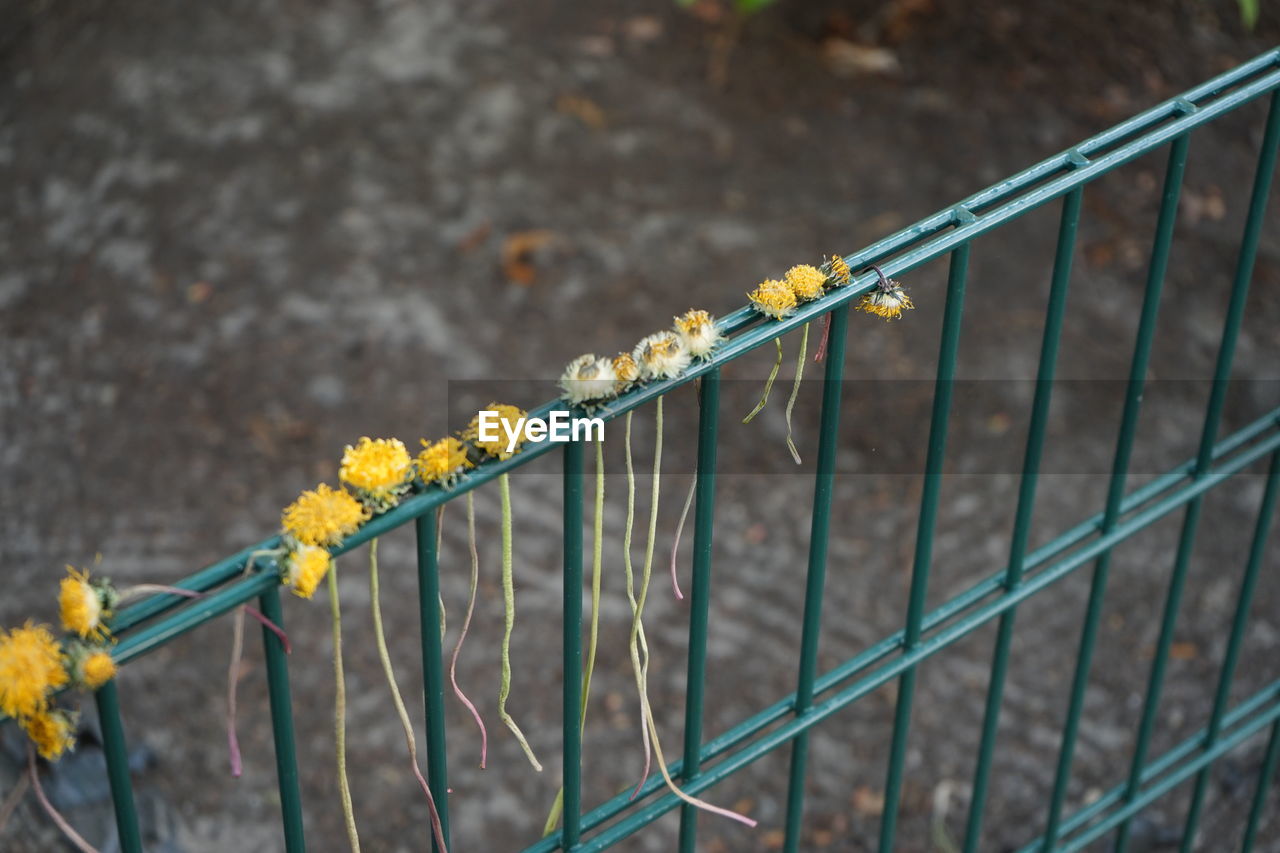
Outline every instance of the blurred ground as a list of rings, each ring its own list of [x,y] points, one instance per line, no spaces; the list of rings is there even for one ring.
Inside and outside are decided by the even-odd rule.
[[[1280,31],[1270,3],[1256,35],[1243,34],[1234,2],[784,2],[741,28],[655,0],[595,2],[232,2],[213,4],[6,1],[0,18],[0,412],[4,485],[0,492],[0,624],[53,617],[52,594],[64,563],[91,563],[122,582],[171,581],[273,530],[279,508],[319,479],[334,480],[340,447],[361,435],[431,436],[461,425],[499,379],[522,406],[547,399],[562,365],[581,351],[622,349],[691,304],[726,313],[758,279],[825,252],[851,251],[1266,49]],[[946,268],[934,263],[908,279],[918,310],[901,323],[853,322],[842,443],[821,661],[827,668],[902,625]],[[974,244],[957,401],[930,599],[937,603],[1004,565],[1057,219],[1053,204]],[[771,357],[762,350],[726,372],[726,388],[706,732],[712,737],[792,689],[812,483],[786,456],[780,400],[748,428],[732,416],[750,409]],[[146,820],[178,850],[280,849],[263,668],[252,643],[241,686],[245,777],[228,779],[221,716],[230,630],[218,622],[130,666],[121,679]],[[1106,177],[1087,191],[1060,375],[1033,545],[1101,507],[1121,397],[1125,377],[1164,162],[1159,152]],[[1260,102],[1195,133],[1135,467],[1139,482],[1194,453],[1265,108]],[[1002,850],[1040,832],[1089,578],[1079,572],[1020,609],[983,849]],[[459,677],[491,725],[490,769],[475,770],[478,738],[457,702],[449,710],[455,849],[515,850],[534,839],[559,782],[555,769],[534,775],[493,714],[501,618],[494,490],[479,493],[485,579]],[[1070,797],[1073,806],[1124,777],[1179,523],[1175,515],[1118,550]],[[899,849],[939,850],[935,824],[962,832],[993,635],[988,626],[921,669]],[[1260,468],[1207,499],[1154,749],[1184,738],[1205,720],[1261,487]],[[512,709],[551,769],[559,736],[559,466],[547,459],[515,479],[519,610]],[[427,824],[376,665],[359,553],[344,561],[353,788],[367,850],[424,850]],[[817,731],[810,761],[807,849],[872,850],[894,701],[886,688]],[[589,805],[635,781],[640,765],[620,588],[621,477],[610,477],[605,628],[586,748]],[[310,847],[344,850],[332,770],[327,606],[290,601],[286,613]],[[1272,210],[1238,352],[1227,429],[1276,406],[1280,337],[1280,255]],[[706,851],[769,850],[779,845],[787,759],[780,751],[708,795],[760,819],[756,833],[703,818]],[[659,572],[651,599],[652,687],[668,752],[677,753],[682,723],[684,614]],[[412,541],[404,531],[383,543],[385,611],[406,690],[420,685]],[[1203,850],[1233,845],[1263,747],[1255,739],[1216,767]],[[1240,697],[1275,678],[1280,590],[1272,544],[1237,679]],[[110,849],[107,809],[88,743],[61,801],[78,826]],[[465,599],[467,566],[459,511],[451,510],[442,561],[452,643]],[[669,473],[688,474],[694,401],[686,391],[668,403]],[[0,844],[22,852],[56,845],[28,797]],[[818,385],[802,392],[795,419],[807,464],[816,446]],[[1183,817],[1184,790],[1150,810],[1143,836],[1154,844]],[[675,824],[670,817],[618,849],[669,851]],[[663,495],[663,553],[687,478],[672,476]],[[1280,821],[1270,808],[1262,847],[1280,851]],[[637,418],[638,447],[651,441],[647,412]]]

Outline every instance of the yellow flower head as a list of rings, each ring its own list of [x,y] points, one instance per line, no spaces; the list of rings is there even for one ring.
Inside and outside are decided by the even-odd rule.
[[[109,652],[104,649],[81,644],[77,644],[66,652],[73,680],[77,685],[94,691],[116,676],[117,667]]]
[[[522,423],[528,413],[514,405],[500,404],[492,401],[484,410],[495,413],[497,422],[491,431],[489,439],[482,439],[480,433],[480,417],[478,413],[462,433],[463,438],[470,441],[477,447],[490,455],[502,460],[508,459],[520,450],[520,445],[529,439]],[[509,452],[510,436],[518,431],[513,447]]]
[[[857,307],[861,310],[882,317],[887,321],[900,318],[904,310],[914,309],[911,299],[897,283],[890,280],[891,287],[887,289],[877,289],[864,295]]]
[[[639,368],[635,360],[630,353],[620,353],[612,359],[612,365],[616,378],[616,387],[617,393],[621,393],[639,379]]]
[[[313,491],[305,491],[282,513],[282,528],[284,533],[301,544],[331,546],[339,544],[343,538],[355,532],[370,516],[370,511],[348,492],[321,484]]]
[[[329,552],[321,547],[309,545],[301,545],[289,553],[285,560],[283,581],[297,596],[309,600],[332,566],[332,558]]]
[[[849,266],[841,256],[833,255],[830,261],[823,266],[828,272],[833,284],[838,287],[848,285],[851,279],[851,275]]]
[[[88,571],[79,571],[67,565],[68,576],[62,579],[59,594],[60,617],[63,628],[85,639],[103,640],[109,636],[109,631],[105,624],[118,597],[107,581],[91,582]]]
[[[44,711],[21,720],[22,728],[35,745],[40,756],[49,761],[57,760],[63,753],[74,749],[76,742],[76,732],[75,721],[71,714],[62,710]]]
[[[793,313],[797,304],[795,293],[789,285],[781,281],[769,279],[760,283],[755,290],[747,294],[753,308],[760,313],[775,319],[782,319]]]
[[[418,473],[424,483],[440,482],[447,486],[451,486],[461,472],[473,465],[467,458],[465,444],[456,438],[448,437],[432,443],[422,439],[421,443],[424,448],[418,455],[416,461]]]
[[[785,274],[784,281],[791,289],[797,300],[802,302],[811,301],[821,296],[828,277],[816,267],[809,265],[798,265],[793,267]]]
[[[69,683],[69,676],[64,666],[60,647],[47,626],[27,622],[24,627],[0,633],[0,711],[11,717],[29,717],[47,709],[49,693]]]
[[[707,311],[691,309],[683,315],[674,318],[675,328],[680,337],[685,348],[693,358],[707,358],[723,340],[723,336],[715,325],[714,319]]]
[[[676,377],[690,365],[691,355],[679,336],[669,331],[663,331],[644,337],[633,350],[633,358],[638,365],[641,379],[648,381],[656,379],[671,379]]]
[[[611,358],[598,358],[593,354],[583,354],[568,364],[559,381],[564,399],[573,405],[602,400],[615,396],[617,392],[617,377]]]
[[[412,460],[403,443],[397,439],[372,439],[363,436],[355,447],[346,445],[339,474],[341,480],[355,489],[357,494],[376,511],[384,511],[396,505],[401,495],[408,490],[413,474]]]

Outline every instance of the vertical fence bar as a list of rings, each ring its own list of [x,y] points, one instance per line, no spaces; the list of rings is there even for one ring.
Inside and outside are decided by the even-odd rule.
[[[302,812],[297,763],[287,658],[282,639],[264,626],[262,630],[268,684],[268,688],[285,845],[286,853],[302,853],[305,849]],[[284,623],[278,586],[270,586],[259,598],[260,609],[265,617],[283,629]]]
[[[842,385],[849,307],[847,303],[832,311],[824,376],[818,455],[816,465],[811,531],[795,708],[796,715],[802,715],[812,707],[821,621],[821,611],[824,591],[831,502],[837,458]],[[799,849],[801,830],[809,734],[807,730],[796,736],[793,743],[788,788],[784,851],[794,853]]]
[[[1120,513],[1141,406],[1146,376],[1176,219],[1190,138],[1185,133],[1172,141],[1142,306],[1126,390],[1124,405],[1100,536],[1105,536],[1114,528]],[[1070,779],[1075,746],[1108,579],[1111,548],[1101,554],[1095,563],[1054,780],[1042,850],[1052,850],[1058,839],[1063,806]]]
[[[423,662],[428,778],[442,826],[442,834],[448,846],[450,839],[444,704],[444,679],[441,640],[441,621],[437,542],[437,517],[435,512],[426,512],[415,520],[419,590],[420,627]],[[433,836],[432,849],[439,853],[438,845]]]
[[[1241,844],[1242,853],[1250,853],[1254,845],[1269,791],[1271,779],[1275,774],[1280,753],[1280,720],[1272,724],[1267,748],[1259,774],[1249,815]]]
[[[125,737],[120,712],[116,682],[112,680],[97,690],[95,696],[102,731],[103,747],[117,825],[121,853],[143,853],[137,813],[134,802]]]
[[[1050,407],[1083,190],[1078,188],[1069,193],[1064,199],[1033,402],[1008,565],[1004,584],[1006,589],[1014,589],[1021,583],[1029,533],[1033,517],[1041,458]],[[987,697],[978,758],[975,772],[964,846],[965,853],[978,851],[984,808],[1017,609],[1010,609],[1000,618]]]
[[[695,523],[690,601],[690,619],[682,777],[687,783],[698,776],[701,762],[706,659],[710,593],[718,436],[720,370],[717,366],[701,378],[699,389],[699,422],[695,495]],[[679,853],[695,853],[697,833],[697,809],[685,803],[680,810]]]
[[[562,765],[564,794],[561,842],[563,851],[570,851],[580,842],[581,778],[582,640],[583,554],[583,492],[584,444],[575,440],[565,444],[563,462],[563,707],[562,712],[563,734]]]
[[[1280,453],[1272,456],[1266,487],[1259,510],[1246,568],[1241,583],[1228,644],[1225,651],[1214,702],[1203,745],[1206,750],[1216,743],[1229,701],[1232,684],[1265,551],[1276,502],[1277,485],[1280,481]],[[1194,843],[1209,777],[1209,765],[1197,774],[1191,803],[1182,836],[1181,851],[1189,853]]]
[[[1280,141],[1280,93],[1273,94],[1262,145],[1218,356],[1193,478],[1199,479],[1209,469],[1230,379],[1231,368],[1254,265],[1261,229],[1276,163],[1277,145]],[[1152,664],[1125,795],[1126,804],[1138,794],[1159,706],[1165,673],[1201,512],[1202,499],[1198,497],[1187,505],[1161,623],[1161,627]],[[1118,828],[1115,847],[1116,853],[1124,853],[1128,843],[1130,820],[1126,819]]]
[[[964,243],[954,249],[952,253],[926,464],[903,645],[904,653],[912,651],[919,641],[932,557],[932,549],[945,455],[949,416],[962,320],[970,244]],[[905,671],[900,678],[879,842],[880,853],[890,853],[894,849],[897,815],[905,767],[906,750],[916,674],[914,666]]]

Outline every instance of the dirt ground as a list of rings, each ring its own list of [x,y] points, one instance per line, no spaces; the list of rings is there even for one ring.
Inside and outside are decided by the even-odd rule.
[[[280,507],[321,479],[334,482],[340,448],[362,435],[434,436],[461,425],[493,393],[529,407],[549,398],[563,363],[581,352],[623,349],[691,304],[724,314],[760,279],[827,252],[850,252],[1267,49],[1280,33],[1276,7],[1247,35],[1231,0],[1105,2],[785,0],[736,30],[707,3],[690,15],[666,0],[182,3],[4,0],[0,6],[0,624],[54,618],[53,594],[64,564],[91,565],[122,583],[172,581],[274,530]],[[782,403],[790,362],[766,414],[741,426],[772,360],[764,349],[726,369],[706,731],[712,737],[794,689],[820,384],[803,387],[794,417],[806,467],[795,469],[785,449]],[[827,669],[903,625],[946,272],[935,262],[906,279],[918,309],[900,323],[852,322],[821,661]],[[545,458],[514,479],[518,597],[512,709],[548,769],[536,775],[495,716],[501,611],[495,488],[480,489],[482,594],[458,676],[490,724],[489,768],[480,772],[475,727],[450,696],[448,718],[455,850],[516,850],[535,840],[559,782],[559,465]],[[975,243],[929,605],[1004,567],[1059,213],[1054,203]],[[222,713],[231,630],[224,619],[131,664],[120,678],[149,851],[282,850],[265,680],[255,633],[240,677],[244,778],[228,778]],[[1160,151],[1101,179],[1087,190],[1032,546],[1102,507],[1164,166]],[[1133,471],[1139,484],[1195,453],[1266,107],[1260,101],[1195,132]],[[1004,851],[1041,831],[1089,580],[1081,570],[1020,608],[982,848]],[[1177,512],[1117,549],[1069,799],[1072,808],[1125,777],[1181,518]],[[944,851],[963,831],[994,633],[989,625],[925,664],[917,691],[898,849]],[[1152,754],[1190,735],[1206,719],[1264,479],[1257,466],[1207,497]],[[426,850],[428,826],[374,653],[361,551],[343,560],[352,785],[366,850]],[[805,849],[873,850],[895,700],[885,687],[818,728],[811,744]],[[610,432],[604,630],[586,737],[586,803],[595,805],[638,778],[641,758],[619,565],[625,493],[618,430]],[[324,599],[285,604],[309,847],[345,850],[333,767],[328,609]],[[680,751],[687,612],[670,594],[664,566],[692,459],[695,400],[687,389],[668,400],[668,454],[649,630],[654,656],[651,687],[667,752]],[[1236,358],[1224,432],[1275,408],[1280,392],[1280,248],[1274,199]],[[778,848],[788,765],[782,750],[706,794],[760,820],[753,832],[704,816],[701,848],[711,853]],[[410,698],[421,689],[412,537],[400,530],[380,546],[390,646]],[[93,734],[48,780],[52,795],[93,843],[116,849]],[[1215,766],[1200,850],[1233,849],[1264,746],[1256,737]],[[1277,677],[1280,545],[1270,544],[1233,695],[1245,697]],[[465,522],[457,507],[447,515],[441,577],[453,644],[466,598]],[[29,796],[0,838],[7,852],[60,849]],[[1185,785],[1143,815],[1139,846],[1159,850],[1182,825]],[[669,816],[617,849],[670,851],[676,824]],[[4,728],[0,791],[10,790],[20,741]],[[1280,850],[1280,815],[1273,792],[1258,849]],[[637,415],[638,467],[650,464],[651,411]]]

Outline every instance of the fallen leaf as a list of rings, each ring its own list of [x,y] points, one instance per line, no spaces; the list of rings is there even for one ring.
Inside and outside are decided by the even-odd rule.
[[[556,233],[545,228],[511,233],[504,241],[502,251],[502,269],[510,281],[525,286],[532,285],[536,278],[536,271],[533,262],[533,253],[558,239]]]
[[[604,111],[593,101],[583,96],[564,94],[557,99],[556,108],[558,112],[578,119],[585,125],[594,130],[603,129],[607,123]]]
[[[870,817],[880,816],[884,809],[884,794],[874,790],[866,785],[860,785],[855,788],[851,798],[851,803],[854,811],[860,815]]]
[[[1198,648],[1196,644],[1191,642],[1176,642],[1171,645],[1170,650],[1170,654],[1173,659],[1183,661],[1195,660],[1198,656]]]
[[[781,849],[785,842],[785,834],[783,830],[777,829],[772,829],[763,833],[761,837],[761,841],[765,849],[774,850]]]
[[[195,304],[201,304],[207,301],[212,294],[213,290],[212,285],[206,282],[201,281],[189,285],[187,289],[187,298],[190,303]]]

